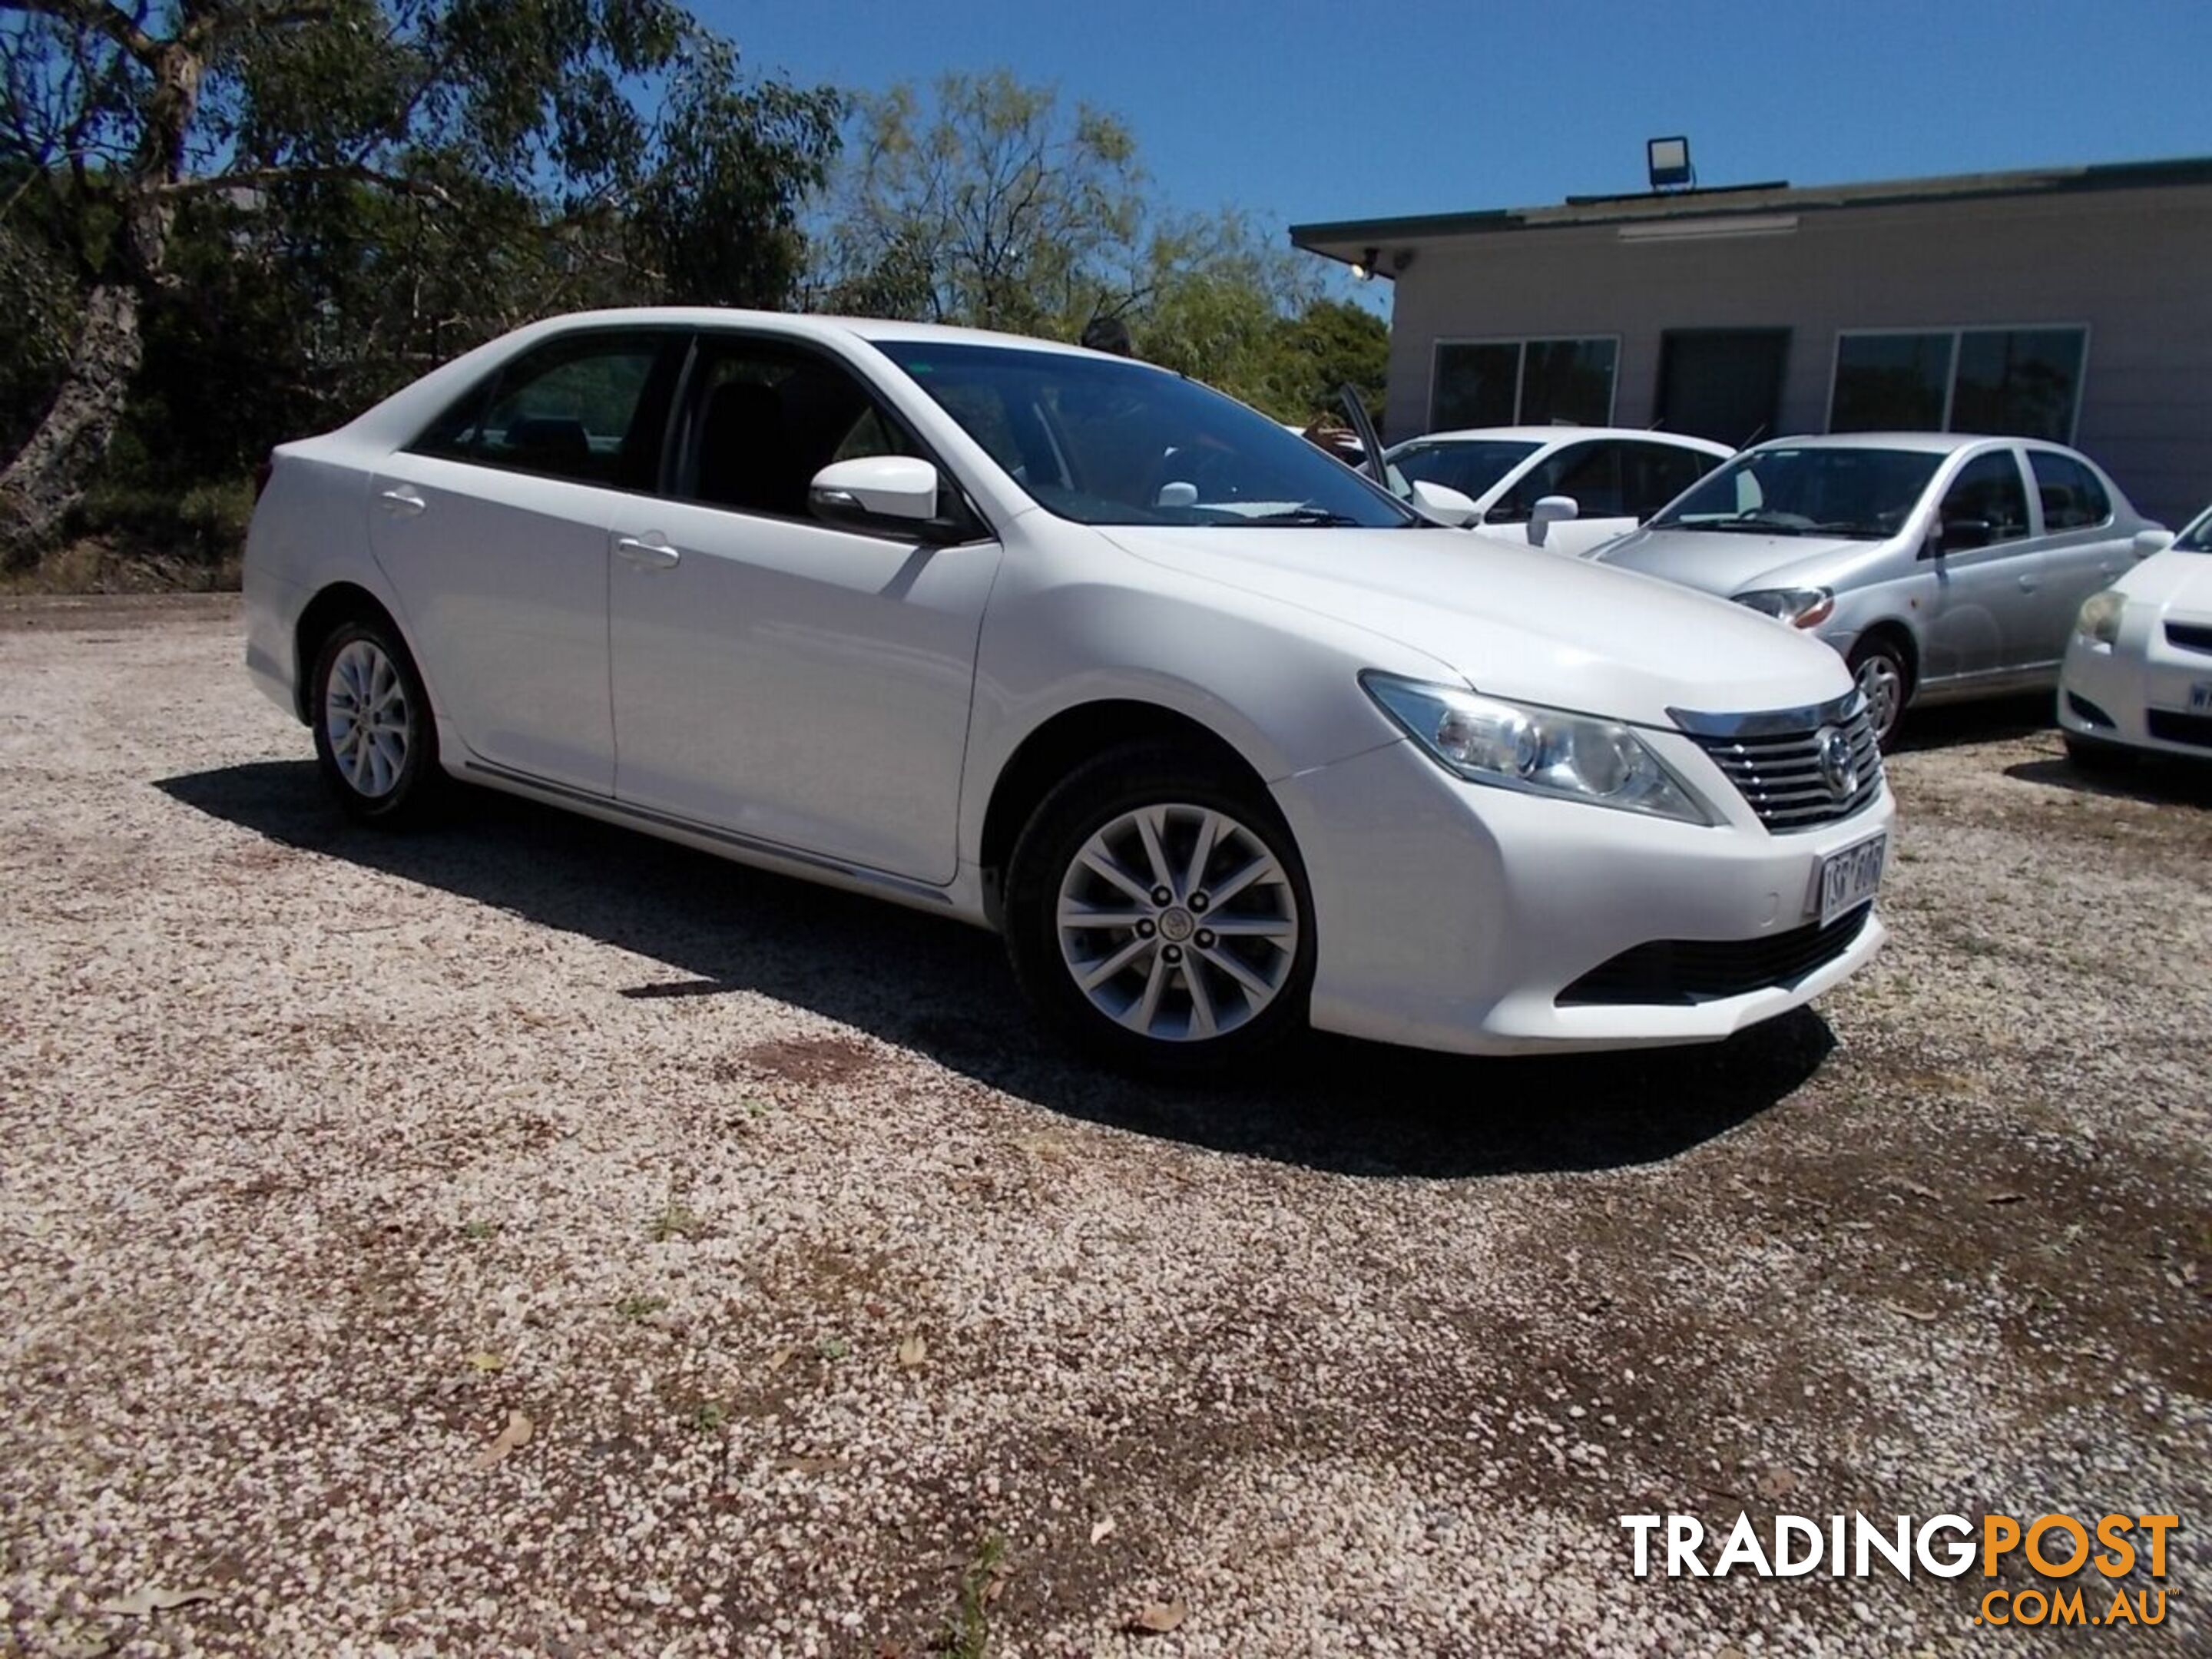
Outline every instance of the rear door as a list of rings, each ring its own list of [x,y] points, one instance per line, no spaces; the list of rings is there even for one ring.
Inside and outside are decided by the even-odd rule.
[[[680,336],[667,331],[620,330],[564,334],[524,352],[459,401],[409,447],[390,456],[373,480],[371,548],[399,599],[405,626],[441,709],[472,754],[501,768],[606,796],[614,789],[614,754],[608,684],[607,529],[619,505],[653,482]]]
[[[955,873],[958,799],[981,619],[1002,549],[971,516],[975,536],[955,545],[933,544],[917,535],[867,533],[810,517],[806,495],[812,476],[830,461],[884,453],[927,454],[916,436],[848,363],[826,350],[778,336],[702,332],[679,397],[679,440],[663,499],[625,499],[613,520],[609,607],[618,799],[635,806],[775,845],[934,884]],[[957,486],[945,477],[945,500],[958,502]]]
[[[2079,458],[2060,450],[2031,447],[2026,452],[2035,490],[2033,507],[2039,516],[2044,575],[2039,593],[2042,600],[2023,646],[2032,664],[2056,664],[2063,656],[2080,603],[2110,582],[2133,562],[2132,529],[2122,533],[2110,492],[2096,472]]]

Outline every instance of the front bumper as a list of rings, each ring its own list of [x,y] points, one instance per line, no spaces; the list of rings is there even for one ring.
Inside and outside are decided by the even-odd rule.
[[[2166,640],[2163,616],[2153,608],[2130,606],[2114,646],[2094,645],[2077,634],[2070,638],[2062,668],[2056,714],[2064,731],[2094,741],[2203,761],[2212,760],[2212,732],[2200,710],[2191,720],[2190,707],[2192,686],[2212,683],[2212,653],[2176,647]],[[2154,709],[2172,717],[2166,728],[2208,732],[2207,742],[2184,741],[2154,734],[2150,728]],[[2089,718],[2079,705],[2085,702],[2111,722]]]
[[[1803,1004],[1864,965],[1887,936],[1873,915],[1838,955],[1785,983],[1684,1003],[1563,1003],[1561,993],[1620,954],[1657,940],[1756,940],[1804,927],[1820,860],[1893,827],[1895,809],[1887,785],[1865,810],[1816,830],[1778,836],[1765,830],[1686,739],[1666,756],[1729,820],[1718,827],[1692,826],[1460,781],[1403,740],[1279,783],[1275,792],[1305,858],[1313,893],[1318,951],[1311,1013],[1316,1027],[1357,1036],[1451,1052],[1495,1054],[1626,1048],[1715,1041]]]

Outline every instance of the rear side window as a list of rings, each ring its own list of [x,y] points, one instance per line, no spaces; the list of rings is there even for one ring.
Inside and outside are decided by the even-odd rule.
[[[1968,462],[1953,481],[1944,497],[1941,514],[1942,521],[1984,520],[1990,526],[1990,541],[1996,544],[2022,538],[2027,534],[2027,503],[2016,459],[2009,451],[2001,451],[1982,455]]]
[[[562,480],[633,490],[649,490],[655,483],[673,363],[673,335],[640,331],[563,337],[533,349],[459,400],[409,447],[411,451]]]
[[[2070,455],[2032,449],[2028,453],[2038,489],[2046,532],[2056,532],[2098,526],[2106,522],[2113,515],[2109,496],[2097,476],[2085,465]]]

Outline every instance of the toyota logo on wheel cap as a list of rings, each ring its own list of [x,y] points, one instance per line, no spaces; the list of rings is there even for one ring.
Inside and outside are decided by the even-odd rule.
[[[1816,739],[1817,759],[1820,775],[1832,798],[1839,801],[1848,797],[1856,789],[1858,779],[1850,742],[1844,732],[1833,726],[1822,728]]]

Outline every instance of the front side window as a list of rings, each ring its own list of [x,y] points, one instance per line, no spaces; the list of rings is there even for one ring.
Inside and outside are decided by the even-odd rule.
[[[1789,535],[1816,534],[1859,539],[1883,539],[1898,533],[1909,520],[1944,457],[1938,453],[1903,450],[1811,446],[1762,448],[1737,456],[1705,477],[1695,488],[1651,520],[1654,530],[1708,530]]]
[[[1643,442],[1623,445],[1622,459],[1626,512],[1640,520],[1650,519],[1717,465],[1720,458],[1673,445]]]
[[[1486,518],[1486,522],[1519,523],[1528,520],[1537,501],[1548,495],[1565,495],[1575,500],[1581,518],[1611,518],[1626,516],[1620,464],[1620,445],[1601,441],[1565,446],[1540,461],[1515,482]]]
[[[2071,441],[2087,349],[2086,331],[2077,327],[1845,333],[1838,337],[1830,418],[1831,431],[1945,430]]]
[[[2212,554],[2212,510],[2208,510],[2186,526],[2181,535],[2176,538],[2173,546],[2185,551]]]
[[[658,469],[659,426],[665,411],[671,337],[649,331],[563,336],[526,352],[451,407],[408,447],[413,452],[574,482],[629,489],[651,489]]]
[[[896,422],[888,418],[855,374],[823,356],[775,341],[703,336],[686,396],[688,439],[675,479],[678,497],[715,506],[787,518],[807,518],[810,486],[817,472],[835,461],[872,456],[919,453]]]
[[[1430,427],[1436,430],[1516,425],[1558,424],[1603,425],[1612,417],[1618,343],[1610,337],[1442,343],[1436,349]]]
[[[888,339],[877,347],[991,455],[1026,495],[1058,516],[1095,525],[1422,526],[1428,523],[1308,441],[1238,403],[1185,378],[1135,362],[1006,346]]]
[[[2027,453],[2038,489],[2045,532],[2051,533],[2095,526],[2107,522],[2113,515],[2109,496],[2100,480],[2084,463],[2071,456],[2049,451],[2031,450]]]
[[[2008,451],[1982,454],[1966,464],[1944,495],[1940,520],[1947,526],[1962,521],[1987,524],[1989,543],[1995,544],[2025,538],[2028,529],[2027,497],[2016,460]]]

